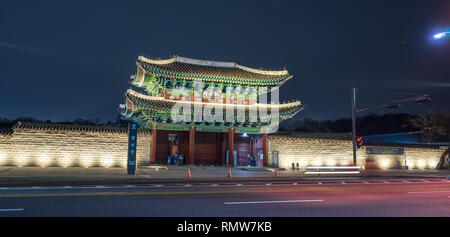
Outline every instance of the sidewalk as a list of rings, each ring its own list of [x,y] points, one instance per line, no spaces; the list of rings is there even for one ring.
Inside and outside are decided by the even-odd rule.
[[[228,177],[229,167],[211,167],[189,166],[151,166],[138,168],[134,176],[127,175],[127,170],[123,168],[101,168],[93,167],[89,168],[75,167],[66,168],[48,167],[44,168],[38,167],[22,167],[0,166],[0,186],[22,185],[64,185],[103,184],[120,184],[168,182],[217,182],[268,181],[299,180],[314,177],[328,178],[333,177],[395,178],[450,178],[450,170],[363,170],[361,174],[353,175],[305,175],[303,171],[278,171],[278,177],[275,177],[275,170],[270,168],[243,168],[235,167],[231,168],[232,179]],[[192,178],[186,178],[189,168],[191,173]]]

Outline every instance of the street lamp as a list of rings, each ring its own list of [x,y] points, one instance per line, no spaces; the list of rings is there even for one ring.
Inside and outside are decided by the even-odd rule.
[[[442,32],[438,33],[433,36],[435,39],[439,39],[444,37],[450,34],[450,32]]]
[[[413,101],[418,104],[422,104],[428,102],[432,101],[431,100],[430,96],[425,94],[410,98],[401,100],[394,101],[394,102],[377,105],[363,108],[356,108],[356,94],[357,88],[353,87],[352,90],[352,131],[353,153],[353,162],[356,166],[357,164],[357,158],[356,151],[358,147],[358,143],[356,135],[356,113],[359,112],[367,111],[380,108],[385,108],[396,109],[401,108],[401,103],[409,102]]]

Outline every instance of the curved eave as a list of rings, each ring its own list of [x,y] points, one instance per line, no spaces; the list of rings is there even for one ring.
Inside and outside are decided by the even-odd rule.
[[[184,74],[172,72],[155,67],[149,64],[144,65],[152,70],[147,69],[141,64],[146,62],[144,61],[137,61],[136,63],[139,69],[143,70],[147,74],[157,76],[171,77],[171,78],[187,80],[199,80],[211,82],[224,83],[230,83],[250,85],[259,86],[277,86],[281,85],[285,81],[293,77],[289,75],[287,71],[274,71],[277,72],[283,72],[275,76],[280,76],[272,79],[263,79],[265,78],[257,79],[232,77],[228,77],[230,78],[211,75],[194,74],[186,73]],[[137,74],[134,83],[139,85],[138,81],[144,81]],[[266,76],[266,74],[261,74],[261,77]],[[258,68],[253,70],[259,70]],[[272,70],[268,72],[273,72]]]
[[[167,100],[162,97],[158,97],[146,95],[137,92],[133,90],[129,89],[126,93],[126,111],[130,111],[134,113],[136,111],[136,107],[147,110],[148,109],[158,112],[166,113],[170,111],[176,103],[179,103],[192,107],[200,105],[203,109],[208,106],[217,106],[221,107],[225,109],[231,107],[235,110],[242,109],[249,111],[256,106],[257,110],[266,109],[271,112],[279,113],[281,117],[282,116],[289,116],[294,115],[304,108],[300,101],[298,101],[282,104],[265,104],[243,105],[229,104],[213,103],[201,102],[181,101]],[[140,101],[140,103],[146,106],[140,106],[134,103],[133,100]]]

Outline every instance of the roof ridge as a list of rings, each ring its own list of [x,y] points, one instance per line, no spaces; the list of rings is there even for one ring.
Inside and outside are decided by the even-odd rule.
[[[137,61],[142,61],[147,63],[161,65],[177,62],[196,65],[205,66],[217,67],[232,68],[240,69],[249,72],[264,75],[280,76],[289,74],[287,70],[270,70],[258,69],[245,66],[241,65],[237,62],[221,61],[211,60],[197,59],[175,55],[171,58],[158,60],[150,59],[144,56],[139,56]]]
[[[31,130],[35,129],[36,130],[46,130],[69,131],[75,131],[98,132],[127,132],[127,128],[121,127],[108,126],[96,125],[92,125],[70,124],[61,124],[59,123],[53,124],[38,122],[23,122],[19,121],[14,125],[12,130],[20,129]]]

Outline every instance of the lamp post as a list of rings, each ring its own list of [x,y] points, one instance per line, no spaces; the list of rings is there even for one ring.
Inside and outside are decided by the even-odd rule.
[[[375,109],[384,108],[386,108],[397,109],[401,107],[401,103],[404,103],[413,101],[418,104],[426,103],[431,101],[431,99],[428,94],[427,96],[426,94],[406,99],[394,101],[394,102],[377,105],[368,107],[361,108],[357,108],[356,105],[356,94],[357,88],[353,87],[352,90],[352,130],[353,152],[353,162],[357,167],[357,156],[356,152],[357,148],[356,133],[357,135],[356,128],[356,113],[359,112],[367,111]]]

